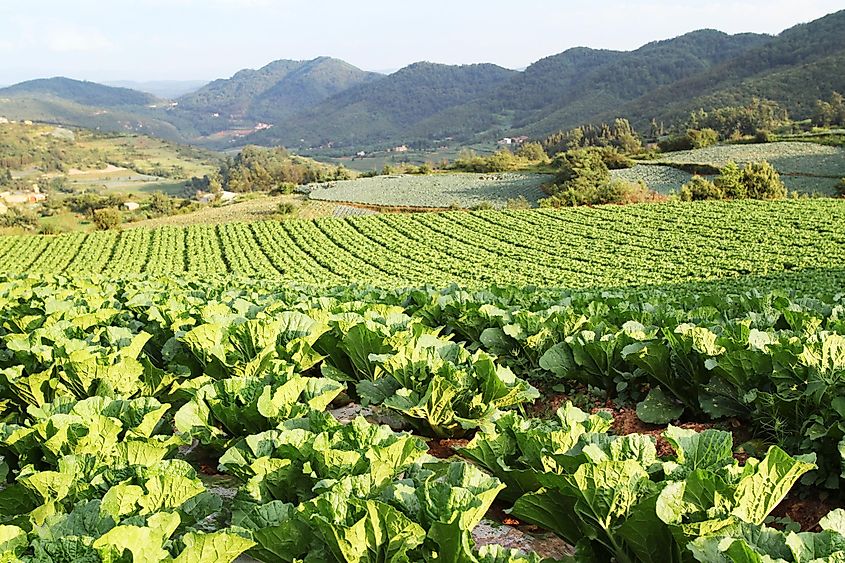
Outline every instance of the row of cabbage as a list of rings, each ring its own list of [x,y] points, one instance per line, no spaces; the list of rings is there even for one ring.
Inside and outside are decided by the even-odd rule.
[[[694,294],[678,302],[675,297],[631,293],[574,294],[555,304],[514,304],[496,295],[455,291],[421,307],[416,313],[432,326],[443,326],[458,339],[482,348],[523,376],[583,385],[619,403],[637,403],[637,415],[647,423],[664,424],[683,418],[697,420],[737,419],[752,426],[756,440],[744,445],[750,450],[760,449],[760,442],[780,444],[790,452],[817,452],[820,468],[804,480],[836,489],[840,485],[845,451],[845,305],[841,296],[791,298],[777,293],[736,295]]]
[[[832,281],[843,281],[841,253],[845,207],[835,199],[773,202],[699,202],[691,204],[643,205],[564,210],[528,210],[395,214],[310,221],[300,220],[128,230],[120,233],[73,234],[49,237],[17,237],[0,239],[0,256],[6,273],[102,273],[116,277],[141,272],[157,275],[189,272],[196,275],[233,274],[329,284],[360,282],[387,287],[458,282],[471,285],[501,283],[575,287],[621,287],[727,278],[734,280],[739,275],[794,277],[796,272],[826,265]]]
[[[158,545],[154,554],[132,554],[133,560],[196,560],[193,549],[207,550],[214,562],[244,549],[264,561],[310,561],[521,560],[495,547],[475,552],[470,533],[503,485],[464,463],[435,463],[418,439],[358,420],[344,427],[323,411],[346,396],[388,411],[418,433],[433,436],[476,436],[464,454],[501,480],[517,516],[548,528],[579,547],[578,561],[646,561],[644,547],[660,540],[680,560],[720,561],[716,554],[753,552],[762,536],[772,557],[792,562],[818,560],[796,542],[827,542],[833,553],[842,549],[838,512],[828,518],[824,539],[761,529],[764,519],[797,480],[831,464],[828,446],[837,444],[836,419],[812,447],[783,443],[794,454],[818,449],[819,459],[791,457],[776,447],[742,466],[732,461],[730,435],[710,432],[700,438],[672,429],[667,435],[678,455],[658,460],[651,438],[607,436],[608,419],[564,409],[557,422],[526,420],[504,411],[536,399],[537,391],[513,373],[536,376],[552,373],[571,379],[611,375],[610,393],[643,394],[643,407],[678,407],[682,401],[636,370],[593,371],[610,349],[662,345],[652,327],[676,327],[660,331],[661,338],[694,321],[716,336],[699,338],[726,348],[713,358],[735,355],[721,341],[734,335],[787,334],[795,347],[824,332],[826,340],[842,333],[839,299],[790,299],[782,295],[726,295],[590,294],[497,290],[472,294],[460,289],[384,291],[361,287],[324,290],[265,282],[164,280],[116,282],[24,278],[1,284],[0,368],[5,472],[10,483],[0,495],[11,553],[26,560],[58,560],[78,551],[107,560],[140,546]],[[191,438],[243,483],[232,503],[226,506],[207,491],[191,466],[175,458]],[[691,346],[669,349],[671,370],[702,353],[694,337]],[[836,384],[835,370],[794,387],[805,395],[819,392],[821,379]],[[708,413],[703,394],[686,407]],[[561,356],[572,362],[566,371],[548,363]],[[516,427],[541,430],[510,438]],[[828,345],[825,362],[839,361]],[[173,472],[179,483],[161,484]],[[203,531],[210,518],[216,532]]]
[[[498,409],[536,397],[536,391],[481,352],[473,354],[445,340],[395,307],[350,303],[300,312],[279,302],[207,301],[200,294],[156,295],[156,304],[121,292],[117,287],[48,287],[41,284],[19,284],[4,296],[0,389],[3,398],[0,443],[7,485],[0,493],[0,515],[8,538],[3,558],[30,561],[230,561],[245,550],[260,561],[538,561],[498,547],[474,548],[471,533],[503,485],[467,462],[437,463],[420,439],[359,420],[343,426],[324,410],[345,390],[341,368],[345,364],[373,370],[390,358],[360,364],[358,339],[393,338],[417,358],[420,380],[410,374],[405,386],[373,386],[369,402],[381,402],[428,433],[466,432],[494,416]],[[206,489],[192,465],[177,458],[196,440],[196,447],[243,483],[231,504]],[[450,396],[450,413],[428,410],[443,394]],[[363,377],[353,395],[364,395],[363,384],[375,382]],[[336,357],[335,366],[324,362],[329,353]],[[336,378],[319,377],[320,370]]]

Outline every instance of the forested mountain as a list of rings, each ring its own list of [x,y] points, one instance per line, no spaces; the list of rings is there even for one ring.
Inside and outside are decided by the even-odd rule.
[[[701,30],[673,39],[651,43],[635,51],[627,52],[575,48],[538,61],[488,96],[451,109],[421,125],[415,133],[420,136],[451,136],[464,137],[493,129],[496,134],[520,132],[540,136],[559,129],[581,124],[644,95],[656,88],[703,71],[752,47],[770,41],[770,36],[747,34],[731,36],[714,30]]]
[[[343,144],[368,143],[402,139],[415,125],[448,108],[456,106],[490,93],[518,73],[495,65],[487,64],[454,66],[422,62],[411,65],[389,76],[351,88],[324,101],[312,109],[283,122],[273,129],[251,136],[253,142],[287,144],[291,146],[300,144],[300,138],[308,146],[331,142]]]
[[[710,108],[747,103],[752,97],[766,98],[779,102],[796,118],[810,117],[816,100],[829,97],[832,91],[845,92],[845,11],[840,11],[810,23],[795,26],[768,42],[712,68],[656,90],[634,102],[618,109],[619,114],[627,116],[636,124],[642,125],[654,116],[669,121],[682,117],[699,108]]]
[[[0,97],[27,97],[38,98],[49,97],[58,98],[83,105],[101,107],[144,106],[156,103],[157,99],[154,95],[125,88],[107,86],[93,82],[81,81],[63,77],[57,77],[46,79],[38,79],[20,83],[0,90]]]
[[[230,78],[216,80],[194,92],[178,99],[178,105],[174,112],[178,119],[193,120],[200,130],[200,134],[206,135],[232,127],[251,126],[258,122],[274,123],[313,107],[327,98],[352,87],[381,77],[381,75],[364,71],[343,61],[327,57],[322,57],[309,61],[278,60],[256,70],[249,69],[240,71]]]
[[[166,137],[229,147],[233,144],[285,145],[292,148],[320,146],[359,147],[451,138],[456,142],[472,142],[522,134],[537,137],[587,123],[612,122],[615,117],[626,117],[641,130],[654,118],[668,124],[685,118],[694,110],[747,104],[754,97],[771,99],[783,105],[793,117],[808,117],[818,99],[827,99],[833,91],[845,91],[845,10],[772,36],[751,34],[730,35],[714,30],[700,30],[672,39],[654,42],[629,52],[575,48],[540,60],[519,73],[489,64],[455,66],[419,62],[387,76],[364,71],[337,59],[323,57],[308,61],[279,60],[257,70],[242,70],[229,79],[217,80],[177,100],[176,107],[141,92],[61,78],[31,81],[0,90],[0,116],[51,121],[103,129],[136,130]]]

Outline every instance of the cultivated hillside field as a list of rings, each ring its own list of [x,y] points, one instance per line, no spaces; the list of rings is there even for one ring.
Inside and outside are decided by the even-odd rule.
[[[382,214],[374,216],[190,226],[43,237],[22,236],[0,238],[0,257],[9,273],[94,274],[121,276],[133,274],[229,274],[320,284],[364,283],[388,287],[427,284],[463,284],[534,285],[560,287],[623,287],[737,277],[745,275],[768,276],[827,265],[833,273],[845,262],[845,203],[831,200],[675,204],[588,208],[562,211],[490,211],[425,214]]]
[[[599,7],[522,2],[503,19],[493,3],[390,14],[367,3],[205,2],[201,11],[185,2],[136,1],[130,11],[115,2],[87,12],[79,2],[53,2],[49,10],[19,2],[3,9],[0,79],[51,69],[115,75],[129,53],[131,73],[212,73],[295,49],[311,60],[278,60],[214,80],[174,99],[74,78],[33,76],[0,90],[0,563],[845,563],[845,33],[845,10],[822,17],[823,2],[761,4],[755,28],[783,20],[806,21],[775,35],[703,29],[653,41],[631,52],[568,46],[575,35],[559,31],[589,25],[596,42],[613,44],[619,33]],[[490,57],[524,57],[524,45],[559,45],[561,51],[519,70],[484,62],[458,65],[406,61],[398,71],[370,72],[412,49],[468,60],[474,33]],[[673,21],[642,21],[662,33],[748,13],[748,7],[703,1],[692,6],[664,1]],[[355,44],[362,68],[312,51]],[[44,42],[19,26],[44,18]],[[394,32],[404,38],[378,49],[366,47]]]

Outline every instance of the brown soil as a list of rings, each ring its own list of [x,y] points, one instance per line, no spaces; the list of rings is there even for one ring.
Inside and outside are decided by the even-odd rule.
[[[820,532],[819,520],[833,510],[845,507],[845,503],[840,499],[834,498],[824,491],[812,490],[813,498],[802,498],[795,490],[772,512],[772,516],[779,518],[788,517],[800,525],[802,531]],[[773,527],[779,527],[776,523]]]
[[[448,459],[456,455],[458,449],[466,446],[469,442],[469,440],[463,439],[432,439],[427,442],[429,450],[429,454],[440,459]]]

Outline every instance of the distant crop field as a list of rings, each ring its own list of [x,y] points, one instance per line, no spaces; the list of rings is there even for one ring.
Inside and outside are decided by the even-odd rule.
[[[77,233],[48,237],[30,236],[0,237],[0,259],[6,273],[129,275],[139,273],[166,275],[188,273],[199,275],[232,274],[309,283],[362,283],[387,287],[418,285],[478,284],[533,285],[548,287],[617,287],[732,279],[745,275],[768,276],[824,268],[830,282],[838,285],[845,267],[845,202],[831,199],[804,200],[675,203],[566,209],[387,214],[220,224],[199,224],[95,233]],[[234,210],[230,206],[218,208],[221,212]]]
[[[679,169],[668,166],[652,165],[637,165],[631,168],[611,171],[611,176],[615,179],[630,182],[637,182],[642,181],[652,190],[662,194],[668,194],[679,189],[691,179],[692,175]]]
[[[506,207],[508,200],[522,196],[534,206],[545,194],[540,187],[551,180],[553,176],[540,174],[496,173],[492,174],[444,174],[422,175],[394,175],[322,184],[311,192],[311,198],[315,200],[356,203],[376,206],[401,207],[446,208],[452,206],[471,207],[487,202],[498,208]]]
[[[796,142],[776,142],[778,143],[717,146],[689,151],[683,151],[668,154],[653,162],[657,164],[697,164],[721,167],[731,161],[742,164],[751,162],[768,161],[783,175],[799,175],[838,178],[845,177],[845,149],[812,143]]]

